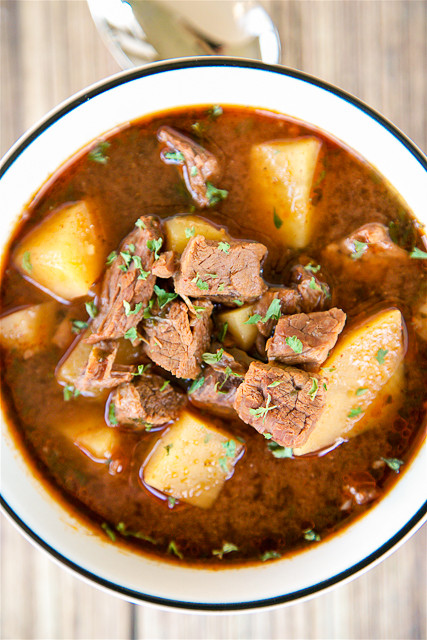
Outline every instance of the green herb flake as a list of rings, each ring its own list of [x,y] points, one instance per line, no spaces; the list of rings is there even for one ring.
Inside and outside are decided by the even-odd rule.
[[[179,550],[178,546],[176,544],[173,540],[171,540],[167,548],[167,552],[168,554],[172,554],[176,556],[180,559],[183,559],[183,555]]]
[[[281,380],[277,380],[273,382],[266,387],[268,388],[274,388],[281,384],[282,382]]]
[[[271,399],[271,395],[269,394],[268,393],[265,407],[260,407],[257,409],[249,409],[249,413],[257,418],[262,417],[262,421],[264,424],[268,411],[270,411],[277,408],[277,405],[271,406],[270,405]]]
[[[410,254],[410,258],[419,259],[427,259],[427,252],[421,250],[417,247],[416,246]]]
[[[137,331],[135,327],[130,327],[132,328],[128,329],[124,335],[124,338],[129,340],[132,342],[136,341],[138,339],[138,335]]]
[[[273,210],[273,218],[274,224],[277,229],[280,229],[283,224],[283,220],[281,219],[277,213],[275,207]]]
[[[272,438],[272,434],[267,432],[265,432],[261,435],[263,435],[265,439],[270,440]]]
[[[222,200],[226,199],[228,195],[228,191],[216,188],[212,183],[206,181],[206,194],[209,204],[209,206],[213,206]]]
[[[262,321],[264,323],[271,319],[279,320],[281,315],[281,303],[279,299],[275,297],[270,304],[266,314]]]
[[[190,170],[190,174],[193,178],[194,177],[198,175],[198,170],[196,166],[192,166]]]
[[[225,322],[222,326],[219,334],[218,335],[218,340],[222,343],[224,340],[227,333],[228,327],[228,322]]]
[[[150,319],[154,317],[151,313],[151,310],[153,306],[153,300],[150,300],[147,306],[144,310],[143,315],[143,319]]]
[[[218,461],[221,468],[223,472],[228,474],[228,467],[227,458],[225,457],[220,457]]]
[[[31,273],[33,268],[31,261],[31,255],[29,251],[25,251],[23,255],[22,261],[22,265],[23,269],[29,273]]]
[[[177,297],[177,293],[169,293],[164,290],[156,285],[154,285],[154,291],[157,297],[160,309],[173,300]]]
[[[262,320],[262,316],[259,314],[254,314],[250,316],[243,324],[246,324],[251,325],[256,324]]]
[[[320,535],[316,533],[313,529],[307,529],[303,531],[304,539],[311,542],[314,541],[319,542],[321,539]]]
[[[206,126],[204,123],[197,122],[191,125],[191,127],[192,131],[201,139],[204,135],[205,130]]]
[[[108,410],[108,420],[111,425],[116,426],[118,423],[115,410],[115,406],[113,402],[110,402]]]
[[[178,151],[165,151],[163,155],[163,157],[167,160],[171,162],[174,162],[182,164],[183,163],[185,159],[183,153],[177,150]]]
[[[88,328],[88,322],[73,319],[71,322],[72,326],[72,332],[76,334],[78,334],[82,331]]]
[[[212,553],[214,556],[218,557],[219,560],[223,559],[224,554],[227,554],[239,550],[237,546],[232,543],[226,542],[223,545],[221,550],[213,550]]]
[[[364,394],[368,391],[368,388],[359,387],[355,392],[355,395],[359,397],[360,396]]]
[[[193,305],[193,308],[195,312],[196,318],[199,319],[201,315],[206,309],[207,308],[203,306]]]
[[[106,141],[102,141],[97,144],[95,148],[88,153],[88,157],[90,161],[95,162],[101,164],[107,164],[109,158],[106,154],[106,152],[111,145]]]
[[[116,531],[125,537],[134,537],[151,543],[155,545],[158,544],[157,540],[151,537],[140,532],[136,532],[128,530],[123,522],[119,522],[116,527]]]
[[[401,460],[396,458],[387,458],[381,457],[381,460],[384,461],[387,466],[396,473],[400,473],[400,466],[404,464],[405,463]]]
[[[347,417],[351,418],[359,416],[362,412],[362,407],[359,406],[350,410]]]
[[[170,450],[173,446],[173,443],[169,443],[169,444],[164,447],[164,448],[166,451],[166,455],[169,455],[170,454]]]
[[[368,245],[367,243],[358,241],[359,240],[353,240],[354,250],[352,254],[351,253],[351,258],[354,260],[361,258],[367,249]]]
[[[146,225],[140,217],[135,223],[135,226],[142,230],[142,229],[146,229]]]
[[[273,441],[267,443],[268,450],[272,453],[274,457],[279,459],[288,458],[293,458],[293,449],[289,447],[284,447]]]
[[[147,364],[142,364],[138,365],[137,370],[137,372],[135,372],[131,375],[136,376],[143,375],[147,369],[148,370],[151,366],[151,363]]]
[[[220,292],[223,292],[225,287],[224,283],[220,283],[222,284],[219,284],[217,289],[219,293]]]
[[[224,253],[228,254],[230,249],[230,245],[228,242],[220,241],[218,245],[219,250],[223,251]]]
[[[389,350],[380,348],[377,352],[375,356],[376,359],[380,365],[383,365],[385,361],[385,358]]]
[[[193,227],[189,227],[185,228],[185,237],[189,239],[189,238],[194,237],[195,233],[195,226],[191,226]]]
[[[158,252],[159,252],[161,248],[163,243],[163,239],[162,238],[158,238],[158,239],[147,240],[147,247],[150,251],[154,252],[154,256],[155,260],[158,260],[159,256]]]
[[[131,306],[125,299],[123,302],[123,306],[125,311],[125,315],[128,317],[131,315],[135,315],[141,310],[142,306],[142,302],[137,303],[132,311]]]
[[[68,384],[64,386],[63,391],[63,397],[64,401],[69,401],[74,398],[78,397],[80,394],[79,390],[76,389],[73,385],[69,384]]]
[[[87,312],[90,317],[90,318],[94,319],[98,314],[98,310],[94,302],[95,301],[89,301],[85,303],[85,307]]]
[[[327,373],[333,373],[336,369],[337,368],[333,366],[331,367],[327,367],[321,368],[321,370]]]
[[[117,251],[112,251],[107,258],[106,263],[107,266],[109,266],[114,262],[118,255]]]
[[[290,336],[285,339],[285,342],[294,352],[299,354],[302,353],[303,347],[301,340],[299,340],[297,336]]]
[[[205,381],[205,377],[203,376],[202,376],[195,380],[194,380],[188,390],[189,395],[190,394],[202,387]]]
[[[215,120],[223,114],[223,108],[219,105],[213,105],[208,111],[208,115],[211,120]]]
[[[168,506],[172,510],[176,503],[176,498],[172,496],[168,496],[167,500]]]
[[[232,376],[240,378],[244,377],[240,374],[233,372],[231,368],[228,366],[227,366],[224,373],[225,373],[225,376],[223,381],[219,387],[219,389],[221,389],[229,378],[231,376]]]
[[[210,288],[209,287],[208,283],[202,280],[198,273],[196,273],[196,276],[190,281],[193,283],[201,290],[207,290]]]
[[[223,348],[219,348],[215,354],[211,353],[203,353],[202,355],[202,359],[205,363],[210,364],[214,364],[219,362],[223,356],[224,350]]]
[[[234,299],[233,301],[235,305],[239,307],[243,306],[244,302],[238,299]]]
[[[314,277],[313,276],[310,280],[309,284],[309,288],[313,290],[318,290],[322,291],[322,290],[321,286],[317,283]]]
[[[313,402],[317,394],[319,388],[317,379],[311,376],[312,384],[310,391],[308,393],[309,397]]]
[[[266,561],[274,559],[278,559],[282,557],[280,553],[276,551],[266,551],[259,557],[262,562],[266,562]]]
[[[236,442],[233,440],[229,440],[225,442],[222,442],[222,446],[225,450],[226,457],[234,458],[234,457],[236,453]]]
[[[162,385],[160,389],[160,392],[164,391],[170,384],[170,381],[168,380],[166,380]]]
[[[326,170],[324,169],[323,168],[313,186],[313,188],[315,188],[319,186],[323,181],[326,175]]]
[[[101,525],[102,530],[103,530],[108,537],[109,537],[112,542],[115,542],[116,540],[116,535],[113,529],[105,522],[104,521]]]

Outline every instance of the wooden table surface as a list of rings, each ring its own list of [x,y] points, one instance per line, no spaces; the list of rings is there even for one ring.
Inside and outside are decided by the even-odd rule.
[[[351,582],[307,602],[263,612],[219,616],[190,614],[131,604],[81,581],[56,564],[40,550],[33,548],[7,520],[3,519],[1,534],[1,636],[4,640],[47,639],[221,639],[235,638],[254,639],[409,639],[426,637],[426,527],[415,535],[395,553],[375,568]],[[378,1],[374,0],[273,0],[266,4],[279,29],[283,44],[283,63],[318,76],[353,93],[380,111],[410,136],[421,149],[427,151],[427,3],[419,0]],[[6,0],[1,2],[1,146],[2,153],[31,125],[49,109],[81,88],[120,69],[96,33],[85,0]]]

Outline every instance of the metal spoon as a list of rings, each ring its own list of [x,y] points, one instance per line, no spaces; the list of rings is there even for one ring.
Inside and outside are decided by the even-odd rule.
[[[87,0],[94,21],[104,41],[120,65],[125,69],[164,59],[191,56],[222,55],[252,58],[274,64],[280,62],[280,40],[277,30],[270,17],[260,3],[252,0]]]

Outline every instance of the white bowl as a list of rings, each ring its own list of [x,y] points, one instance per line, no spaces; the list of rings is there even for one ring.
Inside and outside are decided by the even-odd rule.
[[[202,58],[160,63],[117,75],[89,88],[59,106],[19,140],[4,160],[1,170],[0,197],[2,208],[0,247],[5,245],[24,206],[50,175],[75,152],[97,137],[125,122],[156,112],[180,106],[201,104],[244,105],[277,111],[302,120],[335,136],[375,166],[398,191],[420,221],[426,222],[427,160],[414,144],[385,119],[355,98],[334,87],[299,72],[245,60],[218,58]],[[5,425],[2,446],[2,503],[5,510],[30,539],[45,549],[56,559],[82,576],[130,599],[195,610],[223,611],[253,608],[294,601],[312,595],[354,575],[383,558],[419,527],[425,517],[426,452],[423,448],[406,467],[394,488],[365,515],[331,539],[288,558],[255,566],[217,570],[188,568],[144,557],[119,548],[95,535],[51,497],[37,477],[32,474]]]

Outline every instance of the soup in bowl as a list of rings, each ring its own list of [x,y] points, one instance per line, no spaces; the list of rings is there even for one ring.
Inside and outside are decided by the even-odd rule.
[[[421,225],[427,176],[425,158],[403,135],[357,100],[300,73],[249,62],[208,59],[159,64],[107,80],[61,106],[18,143],[5,160],[1,185],[5,208],[1,331],[4,413],[4,506],[24,531],[72,569],[130,598],[197,609],[236,609],[284,602],[310,595],[352,575],[388,552],[423,520],[421,437],[425,422],[426,304],[426,247]]]

